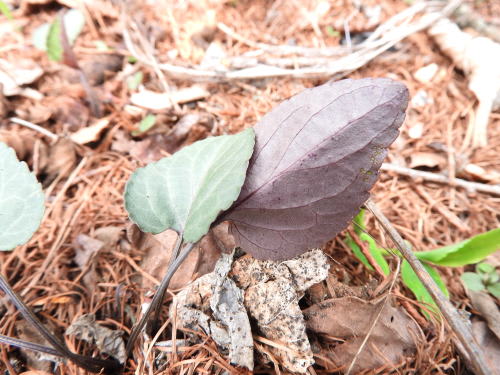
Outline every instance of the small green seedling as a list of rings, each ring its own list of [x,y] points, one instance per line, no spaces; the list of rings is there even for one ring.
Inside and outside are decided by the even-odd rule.
[[[36,29],[33,35],[33,43],[38,48],[46,51],[49,59],[62,63],[78,71],[79,75],[80,81],[85,91],[93,115],[97,117],[101,117],[101,111],[99,102],[93,90],[85,73],[81,68],[72,47],[76,39],[83,29],[85,22],[85,18],[82,12],[77,9],[72,9],[66,12],[62,12],[58,14],[51,24],[45,24]]]
[[[478,235],[456,244],[429,251],[415,252],[415,256],[420,260],[425,268],[445,295],[449,295],[446,285],[433,265],[437,266],[458,267],[478,263],[489,255],[500,249],[500,228]],[[426,304],[434,311],[438,311],[436,304],[407,261],[403,259],[401,267],[401,275],[403,284],[409,288],[418,300]],[[361,240],[366,243],[373,258],[384,271],[389,269],[384,257],[390,255],[388,251],[378,246],[372,237],[367,234],[364,218],[364,209],[354,218],[355,230]],[[359,247],[350,236],[346,236],[346,241],[355,255],[368,269],[373,270],[373,266],[368,261]],[[464,276],[475,285],[479,285],[471,279],[482,279],[481,284],[484,288],[484,277],[491,274],[483,272],[483,276],[473,273],[469,273],[477,276]],[[488,285],[494,290],[498,290],[500,283],[491,283],[493,277]],[[390,252],[402,257],[395,249]],[[487,266],[480,266],[480,269],[487,269]],[[427,312],[423,311],[424,315],[429,316]]]
[[[13,15],[8,5],[2,0],[0,0],[0,13],[4,15],[7,19],[12,20],[14,19]]]
[[[488,263],[483,262],[477,264],[475,268],[476,272],[464,272],[461,277],[461,279],[467,289],[474,291],[486,291],[490,293],[497,298],[500,298],[500,275],[494,266]]]
[[[139,124],[138,129],[131,132],[132,136],[137,136],[141,135],[146,132],[154,126],[156,122],[156,116],[152,114],[149,114],[143,118]]]

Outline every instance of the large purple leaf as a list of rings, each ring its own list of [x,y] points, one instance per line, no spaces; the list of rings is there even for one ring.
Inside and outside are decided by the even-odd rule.
[[[282,103],[264,117],[254,128],[256,135],[256,144],[244,185],[237,201],[220,219],[233,221],[232,232],[238,245],[257,258],[279,260],[291,258],[329,240],[346,227],[369,196],[369,191],[378,177],[378,170],[387,152],[387,148],[396,138],[403,120],[408,101],[408,91],[403,84],[387,79],[347,79],[308,89]]]

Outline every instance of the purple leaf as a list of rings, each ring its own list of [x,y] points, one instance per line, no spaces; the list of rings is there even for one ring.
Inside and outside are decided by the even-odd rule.
[[[387,148],[395,139],[399,133],[398,129],[403,122],[408,101],[408,90],[403,84],[387,79],[347,79],[306,90],[282,103],[264,117],[254,128],[256,135],[256,144],[244,185],[237,201],[220,219],[233,221],[232,232],[238,245],[257,258],[277,260],[289,259],[329,240],[346,227],[369,196],[369,191],[378,177],[378,170],[387,152]]]

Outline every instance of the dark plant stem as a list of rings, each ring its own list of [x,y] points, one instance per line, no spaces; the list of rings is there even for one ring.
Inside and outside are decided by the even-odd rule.
[[[156,305],[151,304],[150,306],[151,310],[155,312],[152,320],[151,327],[151,332],[156,332],[158,328],[158,324],[161,311],[161,305],[162,305],[167,288],[165,288],[162,290],[158,289],[157,294],[161,292],[161,294],[158,299]],[[182,244],[183,240],[181,234],[177,238],[174,248],[172,251],[171,258],[167,269],[169,269],[175,260],[178,256],[180,248]]]
[[[34,351],[44,353],[55,356],[61,357],[61,354],[56,350],[50,347],[38,344],[25,341],[0,334],[0,343],[3,343],[12,346],[25,349]]]
[[[133,328],[126,346],[126,352],[127,356],[130,356],[136,340],[148,321],[151,314],[154,311],[152,307],[159,306],[168,287],[170,280],[178,268],[187,257],[191,251],[195,248],[196,243],[187,243],[180,253],[169,266],[167,271],[152,301],[150,305],[135,327]],[[173,255],[177,252],[174,249]]]
[[[368,200],[365,205],[373,214],[391,238],[402,255],[406,259],[441,311],[444,317],[461,344],[457,346],[466,362],[476,375],[485,375],[494,373],[493,369],[489,366],[485,358],[483,351],[476,342],[473,336],[470,328],[466,325],[464,320],[450,302],[444,295],[418,259],[386,217],[372,201]],[[461,345],[464,349],[460,350]]]
[[[70,359],[73,362],[80,367],[88,371],[96,373],[101,372],[103,369],[107,372],[114,372],[121,368],[121,366],[117,361],[111,360],[105,360],[76,354],[69,350],[66,345],[50,332],[36,316],[30,308],[26,305],[24,303],[17,294],[10,286],[6,279],[0,274],[0,289],[3,290],[23,316],[32,326],[36,328],[41,335],[50,343],[57,352],[59,356]]]

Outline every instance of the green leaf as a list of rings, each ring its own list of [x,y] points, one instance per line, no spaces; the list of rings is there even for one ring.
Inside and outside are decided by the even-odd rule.
[[[359,247],[355,242],[350,235],[347,235],[345,239],[345,243],[350,247],[354,254],[358,259],[360,261],[371,271],[375,270],[373,268]]]
[[[63,47],[61,41],[61,25],[60,21],[58,17],[51,23],[49,29],[47,37],[46,42],[47,53],[50,59],[54,61],[62,61],[63,55]]]
[[[478,274],[473,272],[465,272],[461,275],[461,279],[467,289],[474,291],[481,291],[485,289],[481,275]]]
[[[137,89],[140,84],[141,84],[143,79],[143,75],[142,71],[139,71],[134,74],[134,75],[127,77],[127,80],[126,80],[128,88],[133,91]]]
[[[139,135],[144,133],[154,126],[156,121],[156,116],[152,114],[148,114],[147,116],[142,119],[139,125],[139,129],[137,130],[132,131],[132,135],[135,136]]]
[[[479,273],[486,274],[490,273],[495,272],[495,268],[493,265],[483,262],[482,263],[478,263],[476,266],[476,271]]]
[[[497,283],[487,286],[487,289],[489,293],[490,293],[497,298],[499,298],[500,300],[500,283]]]
[[[364,233],[364,229],[366,228],[364,217],[366,209],[361,209],[358,214],[354,217],[353,221],[354,225],[354,231],[359,235],[362,233]]]
[[[196,242],[204,235],[221,211],[228,209],[237,198],[245,179],[249,160],[252,154],[254,145],[254,129],[248,129],[238,134],[207,138],[184,148],[171,156],[136,170],[127,183],[125,194],[125,206],[132,220],[145,232],[159,233],[170,228],[181,234],[186,242]]]
[[[415,254],[418,258],[437,265],[453,267],[463,266],[469,264],[473,264],[479,262],[491,254],[500,249],[500,228],[497,228],[488,232],[480,234],[457,244],[452,245],[429,251],[417,252]]]
[[[373,238],[366,233],[361,233],[359,236],[361,240],[367,242],[369,246],[369,250],[374,259],[381,268],[385,275],[390,275],[390,269],[388,264],[383,255],[382,249],[378,246]]]
[[[20,162],[17,158],[13,149],[12,149],[0,141],[0,251],[10,250],[17,246],[27,242],[39,226],[44,212],[44,195],[41,186],[34,175],[30,172],[26,163]]]
[[[57,49],[60,48],[61,50],[59,57],[60,58],[54,61],[62,61],[62,45],[60,39],[60,32],[61,28],[59,17],[56,16],[55,20],[51,24],[45,23],[35,29],[32,36],[33,43],[38,49],[47,51],[50,57],[51,50],[57,54]],[[85,24],[85,16],[79,9],[71,9],[65,13],[63,17],[65,28],[70,45],[73,45],[76,39],[80,34]]]
[[[4,1],[0,0],[0,11],[7,19],[11,20],[15,19],[14,18],[11,11],[8,6]]]
[[[431,309],[437,312],[438,310],[437,306],[425,287],[421,282],[416,274],[411,267],[409,263],[405,260],[403,260],[401,268],[401,274],[403,282],[412,292],[416,296],[417,300],[425,303],[429,305]],[[438,272],[434,268],[429,265],[422,263],[424,267],[432,278],[436,283],[445,295],[447,297],[449,297],[449,293],[446,286],[444,282],[441,278]],[[428,314],[423,310],[424,315],[429,318]]]

